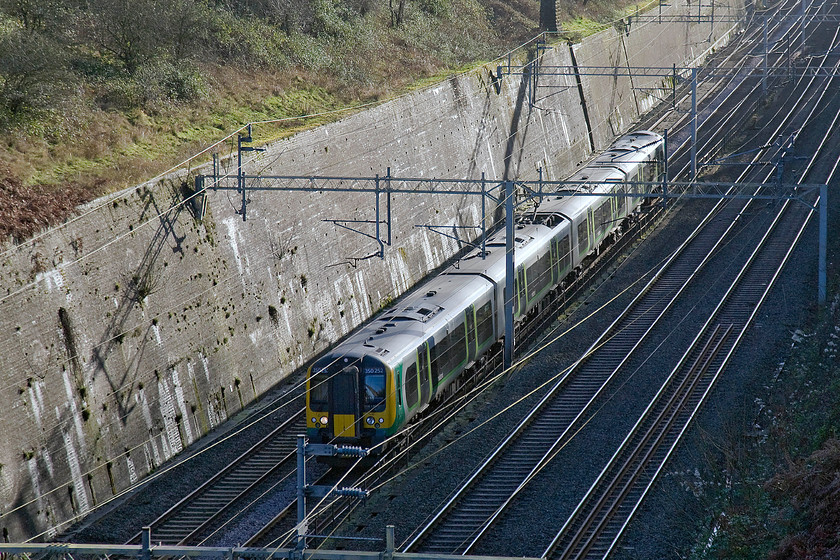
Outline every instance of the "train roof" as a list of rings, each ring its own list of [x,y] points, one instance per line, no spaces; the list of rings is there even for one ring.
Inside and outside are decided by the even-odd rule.
[[[433,278],[406,296],[397,304],[383,313],[345,341],[340,349],[352,357],[364,354],[375,356],[387,363],[393,364],[402,359],[406,351],[410,351],[461,315],[468,306],[503,282],[505,277],[505,254],[506,232],[502,230],[490,236],[486,243],[487,253],[483,260],[480,248],[473,249],[469,254],[446,269],[443,274]],[[534,241],[551,234],[552,228],[539,224],[517,224],[515,242],[517,261],[521,262],[540,249],[541,244]]]
[[[567,180],[571,182],[580,182],[580,184],[571,184],[567,186],[567,190],[577,191],[587,189],[590,193],[604,183],[617,182],[623,181],[625,177],[625,172],[613,166],[605,167],[599,167],[589,166],[579,170]]]
[[[506,266],[505,254],[507,237],[506,230],[502,229],[489,237],[485,244],[487,254],[482,258],[480,247],[475,248],[467,255],[448,268],[443,274],[452,275],[479,274],[491,279],[498,284],[505,280]],[[545,240],[558,225],[551,227],[538,223],[517,223],[515,230],[515,265],[525,261],[542,247],[541,240]]]
[[[547,197],[538,207],[537,212],[542,213],[558,213],[570,220],[577,221],[578,216],[584,214],[593,204],[594,200],[592,196],[570,196],[574,193],[601,193],[613,190],[610,185],[622,182],[625,177],[624,173],[614,168],[584,168],[570,178],[569,181],[579,181],[579,184],[569,184],[567,189],[559,190],[556,196]]]
[[[613,148],[622,149],[641,150],[652,144],[656,143],[662,140],[662,136],[654,132],[646,130],[640,130],[625,134],[614,142],[607,151],[602,154],[602,156],[609,153]]]
[[[441,275],[432,279],[420,288],[415,290],[396,305],[379,316],[346,341],[341,347],[349,348],[352,355],[361,354],[373,355],[388,363],[395,363],[402,359],[407,351],[411,351],[433,334],[446,327],[449,322],[461,315],[464,309],[481,295],[494,289],[492,283],[481,276],[465,277]]]
[[[637,131],[622,136],[605,151],[584,167],[575,172],[568,180],[572,183],[579,182],[579,184],[570,184],[558,193],[584,190],[603,192],[608,189],[607,185],[625,180],[628,173],[634,172],[638,164],[646,161],[648,156],[655,150],[655,146],[662,140],[661,136],[653,132],[647,131]],[[573,213],[576,206],[588,206],[587,197],[577,197],[578,204],[570,204],[562,198],[552,198],[545,201],[556,206],[562,204],[564,208]]]
[[[640,162],[638,155],[640,152],[646,154],[653,151],[653,146],[663,139],[661,136],[655,133],[648,131],[638,131],[626,134],[614,142],[609,148],[594,159],[590,166],[594,166],[632,164]]]

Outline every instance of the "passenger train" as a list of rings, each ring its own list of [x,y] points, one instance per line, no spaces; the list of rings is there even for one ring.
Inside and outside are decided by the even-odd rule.
[[[454,389],[504,336],[505,229],[487,238],[485,258],[477,248],[392,306],[314,362],[307,375],[307,433],[309,441],[375,447],[401,430],[431,403]],[[617,234],[642,204],[643,197],[571,196],[560,191],[546,198],[515,227],[515,266],[514,321],[521,322],[555,290],[561,289],[572,279],[587,258],[595,255],[610,236]],[[654,132],[640,131],[624,135],[607,150],[569,179],[577,190],[585,189],[592,193],[637,193],[643,188],[638,182],[660,182],[664,164],[664,139]]]

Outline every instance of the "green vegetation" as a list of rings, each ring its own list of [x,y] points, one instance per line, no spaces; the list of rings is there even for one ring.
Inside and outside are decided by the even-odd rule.
[[[326,117],[294,119],[385,98],[417,80],[477,60],[487,59],[537,32],[538,0],[520,0],[508,3],[492,0],[309,0],[0,0],[0,173],[26,186],[74,184],[74,189],[89,188],[86,198],[141,181],[158,173],[250,121],[291,119],[281,125],[260,128],[260,140],[270,140],[325,121]]]
[[[583,37],[600,31],[609,27],[609,24],[602,23],[583,16],[579,16],[574,18],[563,24],[563,31],[573,37]]]
[[[342,116],[327,112],[379,102],[401,92],[493,58],[535,36],[539,30],[540,0],[38,0],[0,0],[0,235],[21,239],[67,215],[77,204],[153,177],[227,136],[249,121],[283,121],[259,126],[259,142],[270,141]],[[564,16],[612,22],[626,2],[582,1],[565,3]],[[589,23],[581,34],[599,28]]]
[[[840,336],[840,298],[836,298],[807,333],[798,329],[793,335],[795,350],[783,367],[772,376],[762,398],[758,400],[754,426],[747,434],[742,426],[733,426],[710,445],[723,453],[723,465],[716,460],[708,467],[717,479],[709,481],[705,488],[716,489],[707,497],[709,510],[707,532],[699,536],[690,558],[760,559],[834,559],[840,555],[840,408],[837,397],[840,392],[840,364],[837,359]]]

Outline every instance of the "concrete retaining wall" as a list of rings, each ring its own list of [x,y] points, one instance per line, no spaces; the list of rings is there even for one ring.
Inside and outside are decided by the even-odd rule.
[[[620,22],[616,27],[586,38],[572,47],[577,64],[582,68],[581,79],[596,151],[600,151],[609,145],[615,136],[626,130],[634,120],[658,102],[670,99],[672,79],[661,74],[676,65],[677,69],[701,65],[709,55],[726,42],[739,29],[732,21],[744,14],[744,4],[736,0],[726,5],[715,5],[713,13],[708,6],[701,9],[700,18],[681,17],[679,21],[673,22],[675,14],[698,16],[697,3],[678,0],[670,3],[671,7],[663,11],[661,21],[657,18],[658,10],[651,11],[648,16],[635,20],[631,17]],[[650,68],[646,76],[636,70],[643,67]],[[633,77],[628,77],[627,68],[632,70]],[[623,70],[610,74],[611,69]]]
[[[480,200],[462,195],[393,195],[393,242],[384,259],[367,258],[380,248],[373,240],[334,225],[331,220],[373,220],[373,195],[251,192],[246,223],[236,212],[241,202],[233,192],[210,193],[207,216],[200,223],[183,201],[193,182],[186,173],[118,193],[79,209],[78,217],[19,246],[4,245],[0,254],[0,394],[5,407],[0,419],[0,524],[5,538],[15,541],[38,535],[47,540],[71,521],[131,485],[247,405],[456,253],[463,244],[415,225],[441,225],[457,238],[475,235],[451,226],[477,226],[481,218]],[[388,166],[394,176],[461,178],[535,178],[540,167],[547,179],[562,179],[590,154],[590,131],[598,149],[629,127],[644,104],[629,89],[629,80],[582,79],[585,101],[573,76],[541,76],[533,93],[527,73],[504,76],[498,89],[491,76],[493,64],[274,145],[245,167],[248,174],[384,175]],[[578,64],[627,64],[621,53],[649,47],[643,27],[623,38],[612,30],[588,39],[574,50]],[[570,48],[562,44],[544,54],[543,65],[571,66]],[[591,113],[588,127],[583,108]]]

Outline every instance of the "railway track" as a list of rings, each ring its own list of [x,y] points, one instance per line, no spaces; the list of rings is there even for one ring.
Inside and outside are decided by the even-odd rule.
[[[468,480],[432,520],[409,541],[404,549],[438,553],[469,553],[517,494],[565,444],[612,377],[668,308],[685,285],[725,238],[745,209],[740,205],[729,204],[716,216],[731,226],[722,235],[709,229],[694,236],[690,251],[682,251],[653,286],[647,287],[640,301],[634,302],[619,321],[611,327],[587,353],[586,360],[576,364],[576,371],[563,376],[549,394]]]
[[[296,445],[296,435],[305,431],[305,418],[303,408],[282,422],[260,441],[164,513],[150,524],[154,541],[169,545],[181,545],[198,544],[225,521],[224,517],[251,501],[262,488],[273,481],[288,479],[294,484]],[[141,535],[137,534],[128,542],[139,543]]]
[[[576,431],[616,373],[674,302],[694,275],[698,273],[737,222],[735,218],[743,209],[743,205],[728,205],[719,213],[713,213],[703,222],[611,326],[606,330],[573,367],[562,375],[543,398],[427,525],[406,545],[404,549],[443,554],[468,554],[518,493],[567,442]],[[723,232],[705,227],[714,216],[731,225]]]
[[[170,544],[191,544],[203,541],[206,537],[225,523],[232,513],[238,511],[254,500],[253,495],[272,480],[286,480],[285,485],[294,484],[293,464],[295,436],[302,431],[302,414],[299,414],[300,426],[291,426],[282,434],[280,429],[260,443],[266,450],[260,458],[252,457],[250,452],[243,455],[238,461],[194,493],[187,497],[152,524],[154,541]],[[269,525],[281,523],[281,519],[288,521],[295,504],[292,500]],[[253,546],[272,532],[265,528],[247,542]],[[556,316],[558,307],[545,309],[543,322],[552,320]],[[608,266],[608,259],[603,259],[597,266]],[[581,291],[589,286],[588,281],[579,285]],[[708,94],[722,89],[709,87]],[[564,298],[563,305],[571,298]],[[746,96],[742,103],[748,103]],[[751,103],[758,103],[753,99]]]
[[[702,404],[728,361],[808,222],[811,210],[797,206],[794,213],[806,215],[791,217],[783,209],[758,245],[736,281],[667,382],[569,519],[544,554],[545,558],[604,558],[612,551],[624,528]]]
[[[613,550],[632,516],[676,447],[690,422],[699,411],[776,280],[813,214],[813,206],[819,202],[814,192],[806,200],[785,202],[723,298],[656,396],[575,510],[544,552],[545,558],[604,558]],[[828,138],[838,130],[838,112],[823,134],[820,146],[797,181],[803,182],[826,147]],[[828,184],[835,176],[840,156],[834,155],[834,162],[825,180]],[[819,104],[815,104],[806,121],[810,121]],[[832,77],[820,97],[832,86]],[[840,61],[832,70],[837,72]]]

